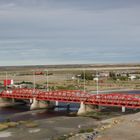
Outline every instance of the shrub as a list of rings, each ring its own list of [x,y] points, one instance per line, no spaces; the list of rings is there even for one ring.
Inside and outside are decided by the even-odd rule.
[[[19,123],[15,122],[8,122],[5,124],[9,127],[15,127],[19,125]]]
[[[81,129],[80,128],[79,133],[85,133],[86,132],[85,129]]]
[[[0,124],[0,131],[2,131],[8,128],[9,127],[5,124]]]
[[[94,129],[93,128],[89,128],[85,131],[89,133],[94,131]]]

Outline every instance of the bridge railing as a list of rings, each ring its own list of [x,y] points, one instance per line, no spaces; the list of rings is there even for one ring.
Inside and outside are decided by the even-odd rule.
[[[55,101],[66,102],[74,102],[78,103],[83,102],[86,104],[100,105],[107,106],[123,106],[131,108],[140,108],[140,95],[132,94],[119,94],[121,93],[113,94],[114,93],[108,94],[91,94],[81,91],[68,91],[64,90],[56,91],[45,91],[30,89],[14,89],[12,90],[5,90],[1,92],[0,97],[3,98],[8,98],[27,99],[31,99],[35,98],[37,100]]]

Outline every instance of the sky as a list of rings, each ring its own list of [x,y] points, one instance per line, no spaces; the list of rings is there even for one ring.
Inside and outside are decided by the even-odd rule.
[[[25,65],[33,65],[68,64],[86,64],[109,63],[139,63],[140,61],[140,0],[0,0],[0,66]]]

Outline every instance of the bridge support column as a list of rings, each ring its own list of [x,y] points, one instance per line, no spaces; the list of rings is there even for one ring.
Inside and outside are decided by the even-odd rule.
[[[38,101],[34,98],[32,101],[30,108],[30,110],[40,109],[39,108],[39,101]]]
[[[32,99],[29,100],[31,105],[33,103],[33,99]]]
[[[60,104],[59,103],[58,101],[55,101],[55,107],[56,105],[55,111],[58,111],[59,109],[59,107],[56,107]]]
[[[57,101],[55,101],[55,105],[58,106],[59,104],[59,102]]]
[[[67,107],[67,113],[71,112],[70,111],[70,104],[68,102]]]
[[[101,111],[103,107],[99,105],[98,104],[97,108],[100,112]]]
[[[122,111],[123,113],[127,110],[126,109],[123,105],[122,107]]]
[[[82,102],[81,101],[80,107],[77,113],[77,115],[80,115],[85,114],[85,113],[94,111],[95,107],[94,105],[87,105]]]
[[[12,99],[12,103],[15,103],[15,99],[13,97]]]
[[[44,108],[48,109],[49,108],[53,108],[53,104],[52,104],[48,101],[42,101],[36,100],[35,98],[30,102],[32,102],[30,108],[30,110],[32,110]]]

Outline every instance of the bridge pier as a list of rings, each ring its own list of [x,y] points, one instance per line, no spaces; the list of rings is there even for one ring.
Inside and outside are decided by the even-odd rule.
[[[35,97],[32,101],[30,100],[31,103],[30,110],[32,110],[44,108],[53,108],[53,104],[48,101],[41,101],[35,99]]]
[[[39,108],[39,101],[34,98],[31,102],[32,102],[30,108],[30,110],[34,110]]]
[[[122,107],[122,111],[123,113],[127,110],[126,109],[123,105]]]
[[[70,111],[70,104],[68,102],[67,107],[67,113],[71,112]]]
[[[80,107],[77,113],[77,115],[80,115],[85,114],[85,113],[94,111],[95,107],[94,105],[87,105],[82,102],[81,101]]]
[[[15,99],[13,97],[12,99],[12,103],[15,103]]]
[[[58,104],[59,106],[59,102],[57,101],[55,101],[55,107],[56,105],[55,111],[58,111],[59,109]]]

